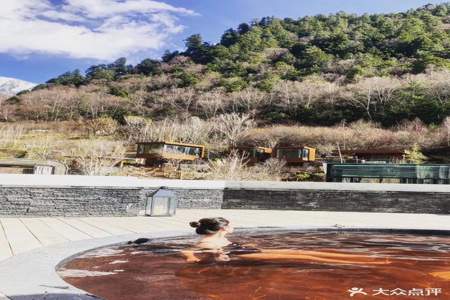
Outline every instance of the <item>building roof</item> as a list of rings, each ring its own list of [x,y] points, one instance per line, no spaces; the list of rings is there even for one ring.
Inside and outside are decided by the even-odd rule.
[[[342,154],[353,155],[357,156],[360,155],[402,155],[404,154],[404,150],[396,149],[365,149],[363,150],[342,150],[341,152]]]
[[[272,153],[272,148],[267,147],[251,146],[237,146],[236,148],[239,150],[245,150],[243,151],[250,150],[261,150],[266,153]]]
[[[136,144],[145,144],[143,145],[152,144],[162,144],[175,145],[179,146],[194,147],[200,147],[204,148],[206,146],[204,145],[196,144],[182,143],[166,141],[152,141],[150,142],[139,142]]]
[[[305,145],[298,145],[286,143],[279,143],[273,148],[276,149],[281,149],[279,148],[286,149],[299,149],[303,148],[314,149],[316,148]]]

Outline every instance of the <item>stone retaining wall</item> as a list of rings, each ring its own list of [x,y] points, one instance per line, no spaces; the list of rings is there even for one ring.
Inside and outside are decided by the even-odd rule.
[[[157,189],[140,188],[100,187],[20,187],[10,186],[6,187],[0,187],[0,216],[109,216],[135,216],[142,212],[145,208],[146,199],[152,195]],[[178,208],[193,209],[220,209],[222,204],[223,194],[223,190],[204,190],[172,189],[176,192],[178,201]]]
[[[202,189],[204,190],[196,189],[174,189],[177,195],[178,203],[178,208],[189,209],[222,209],[223,195],[224,194],[223,190],[213,189]]]
[[[224,192],[223,208],[228,209],[263,209],[286,210],[323,211],[371,212],[398,213],[415,213],[446,214],[450,214],[450,193],[416,192],[394,191],[372,191],[318,190],[281,190],[227,189]]]
[[[144,198],[144,190],[140,188],[109,188],[87,187],[1,187],[0,192],[0,215],[5,216],[118,216],[135,215],[140,207],[142,207]]]
[[[164,186],[176,192],[178,200],[178,207],[186,209],[259,209],[371,212],[450,214],[450,185],[409,185],[322,183],[241,182],[208,181],[142,180],[130,177],[125,178],[117,177],[40,176],[32,175],[0,175],[0,216],[124,216],[137,215],[145,209],[145,201],[159,188]],[[51,182],[52,186],[47,185]]]

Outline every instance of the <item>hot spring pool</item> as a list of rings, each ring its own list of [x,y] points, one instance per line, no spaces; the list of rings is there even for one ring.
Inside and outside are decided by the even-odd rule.
[[[263,231],[259,232],[241,232],[230,236],[230,240],[248,247],[256,251],[230,252],[228,261],[216,261],[211,253],[201,254],[202,261],[188,264],[179,251],[195,243],[196,239],[192,237],[157,239],[141,245],[116,245],[93,250],[62,264],[57,270],[67,283],[107,300],[190,299],[312,299],[317,300],[356,299],[450,299],[450,237],[445,235],[396,232],[348,231]]]

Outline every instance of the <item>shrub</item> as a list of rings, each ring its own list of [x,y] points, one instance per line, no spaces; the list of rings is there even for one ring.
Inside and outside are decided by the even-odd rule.
[[[228,157],[211,161],[209,163],[209,171],[205,179],[222,180],[256,180],[277,181],[281,180],[282,175],[285,162],[275,159],[270,159],[263,163],[253,166],[248,166],[246,163],[246,156],[233,151]]]
[[[129,96],[128,92],[124,89],[120,87],[116,86],[111,86],[109,90],[109,92],[110,94],[115,96],[124,98],[128,98]]]
[[[410,163],[418,164],[422,164],[427,158],[421,151],[419,146],[416,142],[412,147],[411,149],[407,150],[405,150],[405,160]]]
[[[215,160],[209,162],[209,172],[206,178],[214,180],[247,180],[249,177],[248,169],[246,167],[246,162],[245,164],[246,157],[235,152],[224,158]]]
[[[230,78],[227,78],[223,79],[220,83],[220,85],[224,87],[227,92],[235,92],[240,91],[244,89],[248,86],[248,83],[243,79],[239,77],[234,77]]]
[[[80,140],[75,143],[74,146],[66,150],[65,157],[66,155],[67,164],[71,164],[75,168],[84,175],[109,175],[114,171],[113,167],[119,163],[124,156],[126,150],[122,142],[99,140]]]
[[[118,128],[118,125],[116,121],[110,117],[102,117],[95,119],[91,119],[86,122],[86,125],[88,129],[90,134],[98,136],[109,136],[114,134]]]

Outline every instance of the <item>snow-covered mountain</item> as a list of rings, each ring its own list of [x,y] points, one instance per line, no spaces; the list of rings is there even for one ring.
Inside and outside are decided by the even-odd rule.
[[[0,95],[4,95],[11,96],[16,94],[20,92],[20,91],[27,90],[32,88],[37,85],[34,83],[29,82],[13,78],[3,77],[0,76]]]

